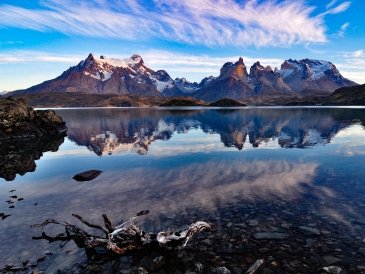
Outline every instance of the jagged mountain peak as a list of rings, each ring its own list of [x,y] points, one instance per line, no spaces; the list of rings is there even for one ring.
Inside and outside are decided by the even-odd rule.
[[[239,60],[235,63],[236,67],[237,65],[241,65],[245,66],[244,61],[243,63],[243,58],[241,57],[239,57]]]
[[[240,57],[238,61],[236,63],[228,62],[224,64],[220,71],[220,78],[233,78],[238,80],[245,81],[247,80],[248,76],[247,70],[242,57]]]
[[[130,62],[128,63],[135,65],[140,65],[144,64],[144,62],[141,56],[137,54],[134,54],[129,58]]]

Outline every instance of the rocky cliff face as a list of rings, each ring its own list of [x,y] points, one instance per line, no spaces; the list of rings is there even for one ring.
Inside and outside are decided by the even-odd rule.
[[[27,106],[24,100],[11,98],[0,98],[0,143],[7,140],[22,138],[38,137],[46,135],[49,136],[58,136],[64,134],[67,130],[65,123],[53,110],[35,110]]]
[[[280,73],[274,72],[270,66],[264,67],[259,62],[255,62],[250,69],[250,73],[249,77],[254,87],[255,94],[262,94],[266,92],[292,92],[291,88],[285,83]]]

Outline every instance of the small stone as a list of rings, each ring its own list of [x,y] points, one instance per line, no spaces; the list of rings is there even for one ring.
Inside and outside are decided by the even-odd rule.
[[[46,258],[46,256],[43,256],[39,258],[38,257],[37,262],[41,262],[45,260]]]
[[[156,253],[153,253],[142,258],[140,262],[140,265],[144,267],[148,270],[154,272],[160,269],[165,265],[166,261],[165,257]]]
[[[39,270],[34,270],[30,273],[33,274],[44,274],[44,272]]]
[[[213,273],[218,274],[231,274],[231,271],[229,270],[225,267],[219,267],[215,269],[214,268]]]
[[[204,267],[202,263],[198,262],[196,263],[195,264],[195,269],[197,273],[203,273],[204,271]]]
[[[201,241],[201,243],[209,246],[213,244],[212,243],[210,239],[205,239]]]
[[[317,228],[304,226],[300,226],[299,228],[304,234],[309,235],[313,235],[320,236],[321,234],[321,233]]]
[[[306,243],[305,247],[311,247],[317,242],[315,240],[311,239],[306,239]]]
[[[6,214],[2,216],[1,217],[2,221],[3,220],[11,216],[11,214]]]
[[[347,273],[340,267],[336,266],[327,266],[329,267],[325,267],[321,268],[322,271],[329,274],[343,274]]]
[[[254,234],[254,238],[260,240],[284,240],[288,238],[289,238],[289,234],[285,233],[277,232],[259,232]]]
[[[266,267],[265,268],[264,267],[260,273],[263,274],[273,274],[274,272],[270,269]]]
[[[243,270],[239,267],[233,267],[232,270],[233,274],[242,274],[243,272]]]
[[[342,261],[342,260],[336,257],[329,255],[325,255],[327,256],[323,256],[322,258],[326,263],[328,265],[336,264],[337,263]]]
[[[256,220],[250,220],[248,224],[250,226],[256,226],[260,223]]]
[[[262,247],[264,248],[260,248],[259,251],[261,253],[265,253],[269,252],[269,248],[267,247]]]
[[[365,248],[363,247],[362,247],[358,249],[358,252],[364,256],[365,256]]]

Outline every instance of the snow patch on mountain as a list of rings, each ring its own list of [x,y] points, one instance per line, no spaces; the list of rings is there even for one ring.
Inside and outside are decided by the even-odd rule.
[[[107,67],[109,64],[109,66],[126,68],[130,68],[134,67],[139,64],[143,63],[143,62],[142,58],[138,55],[133,55],[132,57],[124,59],[109,58],[103,55],[99,57],[92,54],[92,56],[98,66],[103,67]]]
[[[154,80],[155,85],[157,90],[162,93],[165,89],[170,88],[172,88],[174,86],[174,82],[171,80],[165,81],[161,81],[157,79],[153,76],[150,77],[153,82]]]

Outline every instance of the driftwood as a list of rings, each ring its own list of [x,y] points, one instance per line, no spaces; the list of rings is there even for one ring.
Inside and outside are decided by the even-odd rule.
[[[100,248],[104,249],[107,256],[121,255],[126,253],[155,247],[159,248],[170,249],[185,247],[195,234],[204,231],[209,231],[212,229],[211,225],[203,221],[199,221],[189,226],[186,230],[179,232],[168,232],[162,231],[157,234],[149,233],[144,232],[132,222],[137,218],[148,214],[149,210],[138,213],[127,221],[118,226],[114,227],[106,214],[103,215],[104,227],[89,222],[80,216],[75,214],[71,214],[84,224],[89,227],[99,231],[103,236],[96,234],[92,234],[75,225],[55,219],[48,219],[42,223],[31,226],[43,229],[50,224],[62,225],[65,229],[65,232],[54,236],[49,236],[43,231],[41,236],[32,238],[36,240],[44,239],[50,242],[61,241],[66,243],[72,240],[80,248],[85,248],[87,255],[100,253]]]

